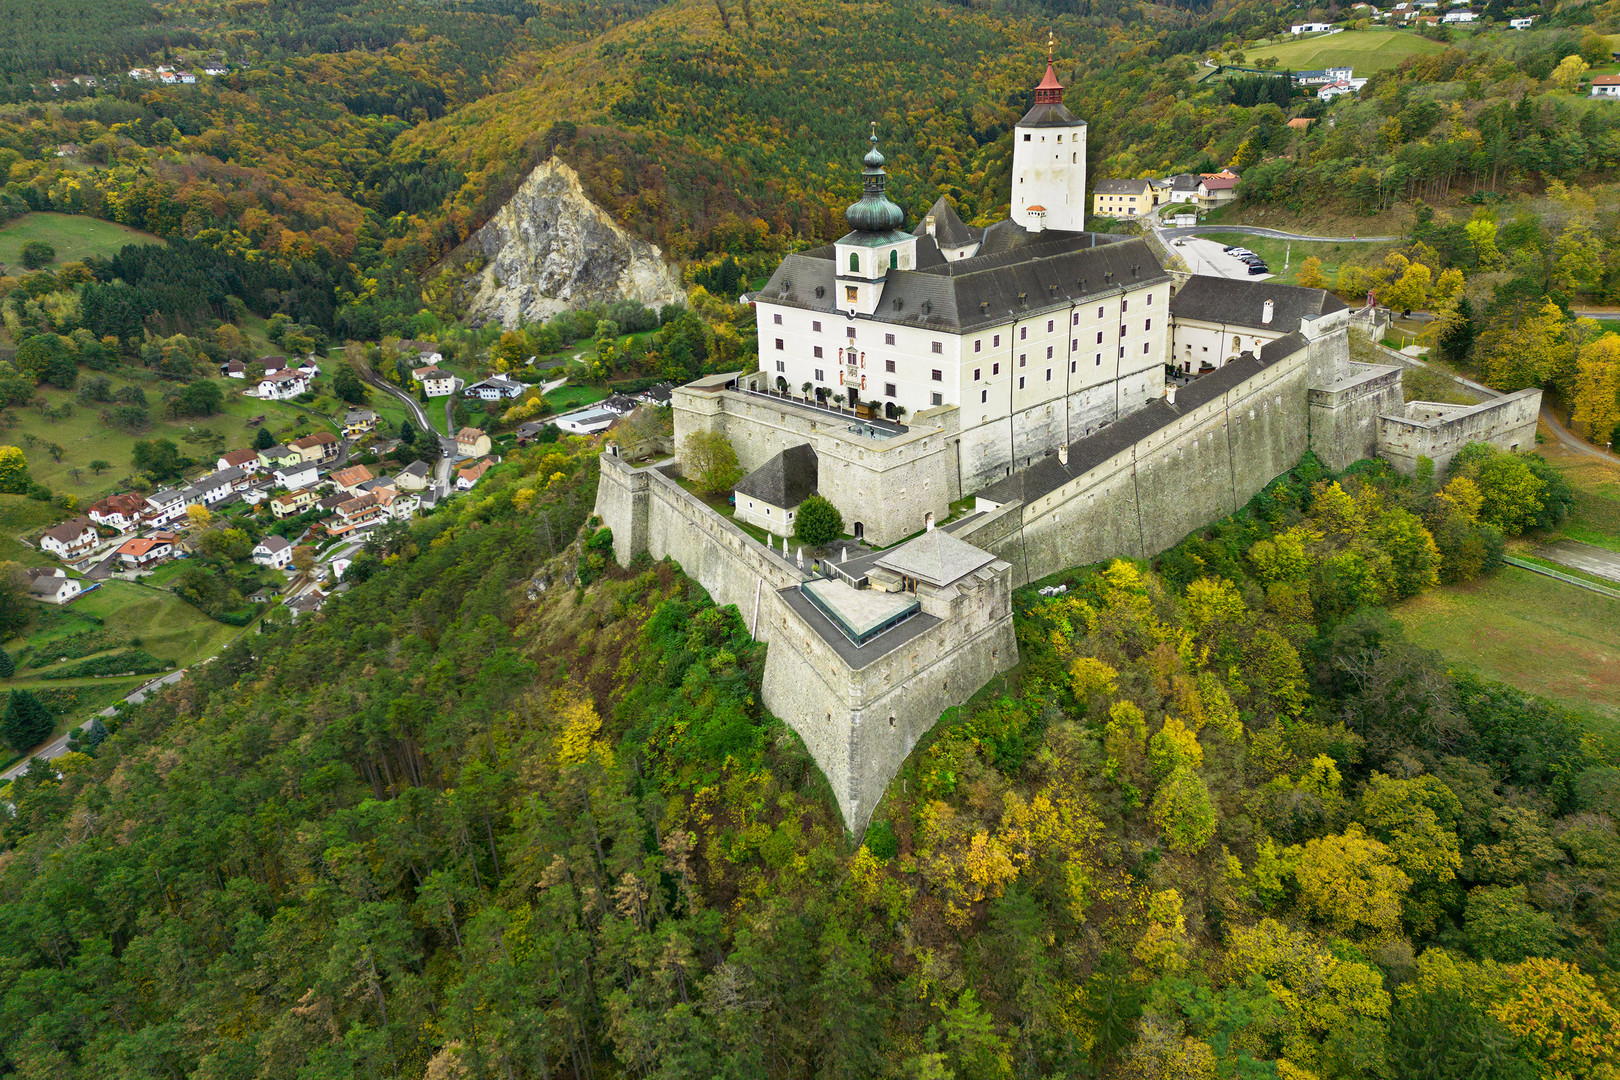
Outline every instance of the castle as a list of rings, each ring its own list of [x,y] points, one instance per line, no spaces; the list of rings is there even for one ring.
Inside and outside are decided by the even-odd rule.
[[[859,835],[905,757],[945,710],[968,700],[989,678],[1017,662],[1010,590],[1065,568],[1119,556],[1148,558],[1241,506],[1310,449],[1334,470],[1379,453],[1408,470],[1423,456],[1443,465],[1465,442],[1488,441],[1512,449],[1533,444],[1540,391],[1526,391],[1469,408],[1403,400],[1399,367],[1352,362],[1348,334],[1356,313],[1327,291],[1169,272],[1146,240],[1084,232],[1086,125],[1067,111],[1051,60],[1029,111],[1015,128],[1010,218],[985,227],[967,226],[942,197],[910,233],[892,200],[874,130],[864,164],[862,197],[846,211],[850,231],[833,244],[788,256],[756,295],[760,369],[703,377],[673,391],[677,463],[635,468],[606,446],[597,506],[622,564],[642,553],[674,559],[721,604],[735,604],[755,638],[769,642],[763,703],[799,732],[832,786],[847,825]],[[736,485],[734,517],[766,532],[764,544],[678,484],[680,448],[699,430],[725,434],[748,475]],[[854,540],[810,559],[789,553],[795,510],[813,492],[833,502]]]

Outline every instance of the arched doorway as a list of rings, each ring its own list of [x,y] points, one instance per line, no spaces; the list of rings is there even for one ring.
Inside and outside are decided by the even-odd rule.
[[[934,515],[932,511],[925,513],[925,530],[931,531],[934,527]]]
[[[856,540],[862,540],[864,537],[864,524],[857,520],[853,525],[853,535]]]

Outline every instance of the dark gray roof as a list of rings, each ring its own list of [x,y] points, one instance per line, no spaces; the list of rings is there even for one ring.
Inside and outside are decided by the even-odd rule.
[[[918,537],[883,555],[877,562],[877,566],[941,587],[948,585],[996,560],[994,555],[957,538],[939,529],[930,529]]]
[[[926,219],[931,216],[934,220],[934,239],[939,246],[958,248],[973,243],[983,232],[976,233],[964,224],[955,210],[945,196],[941,196],[930,209],[914,231],[917,236],[924,236],[927,228]]]
[[[1151,183],[1147,178],[1137,179],[1102,179],[1095,181],[1094,193],[1139,193]]]
[[[814,449],[807,443],[785,449],[738,482],[734,490],[739,495],[749,495],[777,507],[786,508],[796,507],[816,491],[818,480],[818,460]]]
[[[978,492],[977,496],[1001,505],[1019,500],[1028,505],[1154,434],[1175,420],[1224,395],[1238,385],[1307,345],[1305,338],[1296,332],[1263,346],[1259,358],[1248,352],[1179,389],[1174,405],[1160,397],[1093,434],[1070,444],[1066,465],[1054,453]]]
[[[1185,192],[1196,191],[1199,185],[1200,179],[1198,175],[1190,173],[1180,173],[1170,177],[1172,191]]]
[[[1348,308],[1346,304],[1325,290],[1238,279],[1194,276],[1172,298],[1170,306],[1172,318],[1190,319],[1291,333],[1299,329],[1302,317],[1314,317]],[[1262,322],[1265,300],[1273,300],[1273,312],[1270,323]]]
[[[400,470],[397,476],[402,476],[409,475],[415,477],[427,477],[428,473],[428,466],[424,463],[420,461],[416,461]]]
[[[1018,123],[1018,127],[1066,127],[1080,125],[1086,123],[1077,118],[1061,103],[1050,104],[1041,103],[1033,106]]]
[[[930,238],[918,239],[919,263],[932,248],[933,258],[915,270],[888,270],[880,304],[871,317],[874,321],[960,332],[1004,322],[1009,316],[1028,317],[1090,297],[1115,293],[1122,288],[1170,281],[1145,239],[1059,231],[1031,233],[1008,220],[986,228],[980,250],[971,258],[948,261],[940,258]],[[756,300],[838,315],[836,269],[830,247],[787,255]]]

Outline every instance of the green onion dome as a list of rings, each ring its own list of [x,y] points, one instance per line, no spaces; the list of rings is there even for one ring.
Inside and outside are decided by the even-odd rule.
[[[898,229],[904,220],[904,213],[900,207],[888,199],[885,193],[886,174],[883,168],[885,160],[877,148],[877,138],[874,124],[870,150],[863,159],[864,190],[862,198],[846,209],[846,218],[850,227],[857,231],[884,233]]]

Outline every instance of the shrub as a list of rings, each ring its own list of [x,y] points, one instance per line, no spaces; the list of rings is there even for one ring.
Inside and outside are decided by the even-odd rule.
[[[808,544],[819,546],[835,540],[843,531],[843,522],[840,512],[830,501],[818,495],[812,495],[803,502],[799,508],[795,524],[795,535]]]

